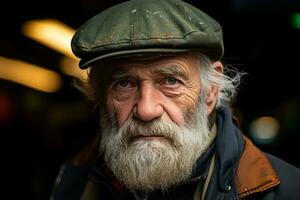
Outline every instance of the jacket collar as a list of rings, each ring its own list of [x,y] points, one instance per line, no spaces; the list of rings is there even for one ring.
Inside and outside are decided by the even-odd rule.
[[[245,148],[240,160],[237,170],[236,175],[236,181],[237,189],[241,197],[246,197],[254,194],[258,192],[262,192],[272,188],[280,184],[280,181],[273,168],[270,162],[264,154],[256,147],[253,144],[248,138],[245,138]]]
[[[217,128],[216,149],[215,153],[216,157],[216,165],[209,184],[205,199],[238,199],[250,196],[251,195],[271,189],[279,184],[279,180],[267,157],[245,137],[243,135],[240,131],[236,122],[233,118],[229,107],[221,107],[217,109],[217,116],[216,120]]]
[[[244,145],[244,141],[242,136],[239,130],[235,124],[232,117],[230,107],[220,107],[217,111],[217,116],[216,120],[217,126],[216,153],[215,151],[216,157],[216,163],[217,181],[219,189],[223,192],[228,193],[229,189],[234,186],[234,182],[235,170],[237,169],[238,163],[243,151]]]

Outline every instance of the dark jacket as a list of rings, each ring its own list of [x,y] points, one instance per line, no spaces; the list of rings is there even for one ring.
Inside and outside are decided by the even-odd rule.
[[[215,166],[205,196],[205,200],[233,200],[237,199],[254,200],[300,200],[300,170],[297,168],[271,155],[264,153],[254,146],[252,142],[244,136],[242,134],[232,119],[231,113],[229,108],[220,108],[217,112],[216,125],[217,123],[217,136],[213,144],[203,157],[199,159],[191,177],[191,179],[171,189],[167,192],[155,191],[148,196],[148,200],[157,199],[192,200],[196,189],[197,185],[207,177],[208,166],[213,153],[215,156]],[[71,200],[80,199],[80,195],[88,182],[93,185],[97,194],[94,194],[95,199],[134,199],[134,195],[111,176],[104,163],[99,162],[94,167],[80,168],[69,165],[65,165],[53,189],[52,199],[57,200]]]

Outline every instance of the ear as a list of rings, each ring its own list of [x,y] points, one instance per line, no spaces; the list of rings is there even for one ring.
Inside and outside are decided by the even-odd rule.
[[[209,90],[207,94],[206,105],[207,109],[207,113],[209,116],[214,109],[217,103],[219,91],[219,81],[217,84],[212,86]],[[224,66],[223,65],[220,61],[216,61],[218,62],[214,62],[212,66],[216,72],[223,73]],[[220,77],[220,76],[218,73],[217,75],[218,81]]]

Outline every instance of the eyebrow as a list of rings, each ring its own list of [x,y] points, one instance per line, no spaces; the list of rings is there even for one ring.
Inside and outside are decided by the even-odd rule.
[[[128,77],[129,75],[127,72],[121,69],[118,69],[114,71],[111,76],[113,78],[111,79],[117,80],[115,79],[120,79]]]
[[[182,69],[183,68],[177,65],[171,65],[169,66],[168,66],[160,68],[154,70],[155,73],[162,74],[168,76],[175,76],[173,75],[179,76],[185,79],[187,79],[188,78],[186,72]]]

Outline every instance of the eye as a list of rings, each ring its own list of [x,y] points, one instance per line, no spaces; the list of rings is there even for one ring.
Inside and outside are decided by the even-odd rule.
[[[128,80],[120,80],[117,84],[119,85],[117,86],[124,87],[129,87],[130,83],[130,81]]]
[[[119,79],[121,80],[117,80],[115,83],[114,87],[118,89],[128,89],[134,87],[135,85],[134,81],[133,81],[129,79]]]
[[[176,78],[172,77],[167,77],[166,79],[165,77],[164,83],[165,85],[170,86],[178,86],[176,85],[181,84],[181,81]]]

